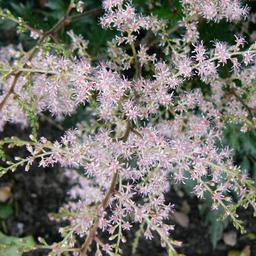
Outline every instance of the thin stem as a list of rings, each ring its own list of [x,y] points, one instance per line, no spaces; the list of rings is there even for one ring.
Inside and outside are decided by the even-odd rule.
[[[140,228],[136,231],[135,236],[135,238],[132,244],[132,255],[135,255],[139,244],[139,241],[141,237],[144,232],[144,227],[145,223],[143,221],[140,225]]]
[[[76,15],[70,17],[71,22],[77,21],[78,20],[86,16],[96,16],[101,15],[103,11],[102,8],[94,8],[96,9],[89,10],[80,14]]]
[[[235,97],[245,108],[248,112],[251,119],[253,118],[253,113],[252,113],[254,110],[250,108],[242,98],[238,95],[234,89],[231,89],[230,92],[231,95],[235,96]]]
[[[1,102],[0,105],[0,112],[6,103],[8,99],[14,91],[15,87],[16,84],[18,80],[21,73],[19,72],[13,79],[13,81],[9,89],[5,95],[5,96]]]
[[[119,214],[120,222],[119,220],[118,229],[118,236],[115,249],[115,254],[118,255],[118,253],[121,241],[122,235],[122,218],[121,214]],[[119,176],[119,193],[121,192],[122,186],[122,179],[120,174]],[[122,206],[122,203],[120,199],[119,201],[119,206],[120,210]]]
[[[225,204],[222,200],[218,199],[217,198],[218,203],[223,207],[225,215],[231,218],[233,222],[234,226],[236,224],[238,228],[239,228],[242,233],[244,233],[244,229],[242,225],[239,222],[236,216],[233,214],[232,213]],[[214,193],[212,189],[206,184],[207,183],[201,180],[201,183],[205,188],[211,195]]]
[[[132,52],[133,54],[135,69],[135,80],[138,80],[140,76],[140,66],[138,58],[137,53],[135,46],[135,44],[133,42],[129,45],[131,45]]]
[[[123,142],[127,141],[128,138],[131,130],[132,128],[131,129],[131,124],[129,120],[127,120],[125,133],[124,134],[119,140],[121,141],[125,141]]]
[[[131,127],[130,128],[131,133],[132,132],[136,135],[141,138],[143,138],[143,135],[135,129]]]
[[[176,253],[176,251],[173,246],[174,245],[172,244],[177,245],[177,241],[172,240],[164,234],[162,232],[160,228],[152,223],[149,218],[150,217],[145,217],[145,219],[147,223],[153,230],[157,231],[157,232],[162,240],[163,240],[168,247],[169,249],[172,253]]]
[[[30,160],[30,158],[25,158],[18,162],[16,162],[5,168],[3,167],[1,167],[0,172],[0,177],[7,173],[8,171],[12,171],[12,172],[16,170],[19,166],[22,166],[27,163],[28,164]],[[52,154],[52,152],[46,152],[36,155],[30,157],[34,160],[39,158],[43,158],[44,157]]]
[[[59,73],[51,70],[49,70],[36,69],[30,68],[32,69],[28,68],[21,68],[15,69],[15,68],[11,70],[7,69],[1,69],[0,67],[0,72],[8,72],[9,74],[13,74],[15,72],[21,72],[36,73],[48,74],[52,75],[56,75]]]
[[[92,243],[95,238],[99,224],[100,219],[100,215],[97,215],[93,225],[87,237],[80,250],[80,256],[86,256],[88,251],[89,251],[91,243]],[[111,184],[109,189],[103,200],[99,206],[97,210],[97,212],[101,212],[100,211],[105,209],[108,205],[112,195],[114,193],[115,189],[116,182],[118,177],[118,172],[115,172],[112,177]]]

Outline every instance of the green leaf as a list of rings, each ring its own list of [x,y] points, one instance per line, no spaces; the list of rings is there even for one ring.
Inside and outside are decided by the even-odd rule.
[[[182,7],[179,0],[175,0],[171,2],[173,3],[169,3],[165,2],[160,8],[155,8],[152,12],[153,14],[158,16],[159,18],[168,20],[168,22],[170,26],[174,26],[182,19],[183,15],[182,11]]]
[[[10,20],[1,20],[0,23],[0,29],[5,30],[9,30],[15,27],[16,27],[17,24],[14,22]]]
[[[52,17],[56,17],[55,18],[59,19],[64,16],[67,9],[67,2],[66,2],[62,0],[50,0],[47,2],[47,6],[50,10],[51,8],[51,12],[50,12],[46,14]]]
[[[209,231],[211,239],[212,244],[214,248],[216,247],[217,243],[220,239],[224,230],[228,223],[228,221],[227,220],[221,221],[217,218],[220,216],[214,212],[209,211],[207,215],[206,221],[209,225]]]
[[[186,173],[185,176],[188,179],[186,179],[184,184],[181,185],[182,187],[189,196],[193,197],[194,195],[192,194],[194,186],[195,187],[197,183],[197,182],[190,177],[192,176],[188,173]]]
[[[11,236],[7,236],[1,232],[0,233],[0,255],[5,256],[22,256],[23,252],[26,252],[31,250],[34,248],[35,244],[33,237],[30,236],[22,238],[19,238]]]
[[[168,256],[186,256],[184,254],[180,254],[175,251],[171,249],[169,249],[168,252]]]
[[[215,211],[212,210],[211,207],[212,202],[209,197],[207,201],[207,196],[209,196],[210,195],[206,195],[206,199],[201,207],[200,212],[201,215],[204,215],[205,219],[205,221],[208,227],[208,231],[210,235],[212,245],[214,249],[217,245],[217,244],[221,237],[224,230],[227,226],[229,222],[229,219],[220,220],[220,218],[223,214],[221,210]]]
[[[6,219],[8,218],[13,214],[13,210],[12,205],[8,204],[1,204],[0,207],[0,219]]]
[[[222,219],[223,215],[223,209],[215,210],[211,210],[212,202],[211,195],[208,193],[205,194],[205,199],[199,209],[201,217],[202,216],[205,220],[206,225],[207,223],[209,235],[210,233],[211,242],[214,249],[217,245],[217,244],[221,237],[224,230],[227,226],[230,221],[229,218]]]

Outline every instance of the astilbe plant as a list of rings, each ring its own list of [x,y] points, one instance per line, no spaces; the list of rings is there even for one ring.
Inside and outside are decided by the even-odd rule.
[[[174,27],[154,16],[144,16],[136,11],[131,1],[115,0],[105,0],[102,4],[104,13],[100,20],[102,28],[116,30],[116,36],[108,45],[108,58],[92,63],[86,51],[87,41],[69,31],[73,41],[71,49],[77,54],[64,55],[45,46],[65,23],[76,20],[72,14],[75,5],[72,1],[66,14],[51,30],[44,32],[35,30],[20,19],[16,20],[22,28],[31,30],[31,35],[38,40],[37,45],[27,53],[18,47],[7,46],[1,50],[1,81],[0,126],[3,131],[6,122],[15,123],[24,127],[31,123],[36,132],[36,116],[47,110],[58,120],[75,112],[79,105],[84,104],[91,114],[90,125],[86,127],[82,124],[73,130],[68,130],[58,141],[52,142],[43,137],[38,139],[33,134],[27,142],[15,137],[2,139],[1,147],[26,147],[29,155],[25,158],[15,157],[14,161],[8,160],[1,168],[1,175],[22,168],[28,171],[34,162],[45,168],[58,164],[66,170],[65,175],[75,184],[69,192],[70,200],[53,218],[68,221],[68,225],[59,229],[64,240],[49,246],[43,239],[39,248],[50,249],[50,255],[62,255],[65,251],[81,256],[86,255],[93,249],[94,255],[122,255],[121,244],[126,242],[125,233],[135,226],[148,239],[160,238],[162,246],[166,247],[170,255],[175,255],[175,247],[182,244],[171,239],[174,227],[167,222],[176,207],[164,199],[172,183],[185,183],[189,179],[194,181],[193,193],[202,200],[207,193],[212,199],[212,210],[221,210],[224,218],[230,218],[236,227],[243,232],[243,225],[237,214],[238,207],[251,207],[256,210],[254,182],[238,167],[233,164],[231,150],[222,145],[222,132],[228,122],[239,123],[243,133],[256,127],[255,55],[256,47],[254,42],[246,42],[242,36],[234,36],[234,45],[214,40],[211,49],[207,49],[201,40],[197,29],[198,21],[202,18],[216,22],[225,19],[230,22],[236,22],[248,16],[250,11],[237,0],[222,0],[206,1],[182,0],[184,18]],[[206,96],[198,89],[186,89],[185,84],[199,78],[210,91]],[[218,73],[224,65],[230,69],[228,77],[224,78]],[[152,41],[141,39],[141,32],[155,35]],[[8,19],[16,19],[7,11],[1,11],[1,17]],[[151,49],[161,49],[161,55]]]

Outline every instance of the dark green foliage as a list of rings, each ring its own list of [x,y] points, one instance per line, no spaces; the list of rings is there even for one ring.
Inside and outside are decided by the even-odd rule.
[[[256,182],[256,135],[254,131],[250,131],[246,133],[244,133],[240,132],[241,127],[237,125],[229,125],[225,130],[225,134],[224,138],[225,143],[233,149],[233,153],[236,161],[244,170],[250,170],[250,174],[254,179]]]
[[[4,220],[10,217],[13,213],[13,209],[12,205],[8,203],[9,204],[5,203],[1,203],[0,206],[0,221],[3,220]]]

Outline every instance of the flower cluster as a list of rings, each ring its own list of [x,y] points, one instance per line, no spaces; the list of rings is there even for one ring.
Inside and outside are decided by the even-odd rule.
[[[255,187],[251,179],[238,167],[233,164],[231,150],[222,145],[222,134],[227,121],[242,124],[241,131],[245,132],[256,125],[255,76],[256,48],[255,43],[247,47],[245,40],[242,36],[235,36],[233,45],[216,40],[210,49],[206,48],[204,42],[199,40],[199,34],[197,30],[197,18],[191,21],[191,16],[201,16],[208,20],[217,21],[225,18],[229,21],[237,21],[248,14],[248,8],[242,6],[239,0],[219,0],[209,1],[183,0],[184,13],[188,15],[178,24],[176,32],[183,26],[187,29],[185,37],[170,40],[166,23],[153,16],[147,16],[137,13],[131,1],[117,0],[104,0],[103,5],[105,12],[100,22],[104,29],[117,29],[117,36],[108,43],[108,59],[92,65],[87,54],[81,56],[88,44],[80,37],[76,37],[72,31],[68,33],[74,41],[71,48],[78,51],[78,57],[65,57],[57,53],[41,50],[31,56],[11,50],[4,50],[5,56],[0,55],[1,89],[0,104],[0,128],[3,129],[6,122],[18,123],[24,126],[29,124],[26,109],[19,107],[28,104],[38,114],[47,110],[55,117],[60,118],[74,113],[79,105],[86,104],[85,111],[89,108],[97,128],[86,131],[78,125],[78,129],[66,131],[59,141],[52,142],[44,138],[37,139],[33,137],[31,141],[9,141],[11,145],[26,146],[29,153],[28,157],[24,159],[17,158],[0,169],[4,173],[24,166],[27,171],[36,159],[41,167],[52,166],[58,164],[66,170],[65,174],[74,185],[69,194],[70,200],[55,217],[69,221],[69,225],[60,229],[65,240],[51,247],[53,255],[59,255],[66,251],[73,251],[75,255],[87,255],[92,243],[96,244],[95,255],[100,256],[104,252],[110,255],[121,255],[121,243],[125,242],[125,233],[140,225],[146,238],[151,240],[157,233],[162,242],[172,253],[177,242],[170,240],[170,233],[174,227],[167,222],[174,209],[173,205],[165,199],[165,195],[173,184],[185,183],[189,179],[194,181],[193,193],[200,199],[211,196],[213,210],[222,209],[225,217],[231,218],[237,228],[243,229],[236,213],[237,208],[251,206],[256,212]],[[139,37],[141,30],[153,32],[154,38],[149,44]],[[200,89],[188,85],[194,81],[200,81],[210,92],[204,95]],[[74,248],[78,245],[77,236],[86,239],[80,248]],[[229,71],[225,78],[219,73],[225,66]],[[160,55],[156,50],[160,45],[163,49]],[[102,234],[107,234],[108,239],[102,239]],[[15,62],[10,59],[15,54]],[[171,27],[170,34],[175,31]]]
[[[237,21],[247,16],[248,12],[248,8],[241,5],[241,2],[238,0],[212,0],[214,1],[208,0],[204,1],[196,0],[182,0],[182,2],[186,10],[187,11],[191,12],[191,15],[200,15],[205,18],[209,20],[218,21],[224,18],[230,21]]]

